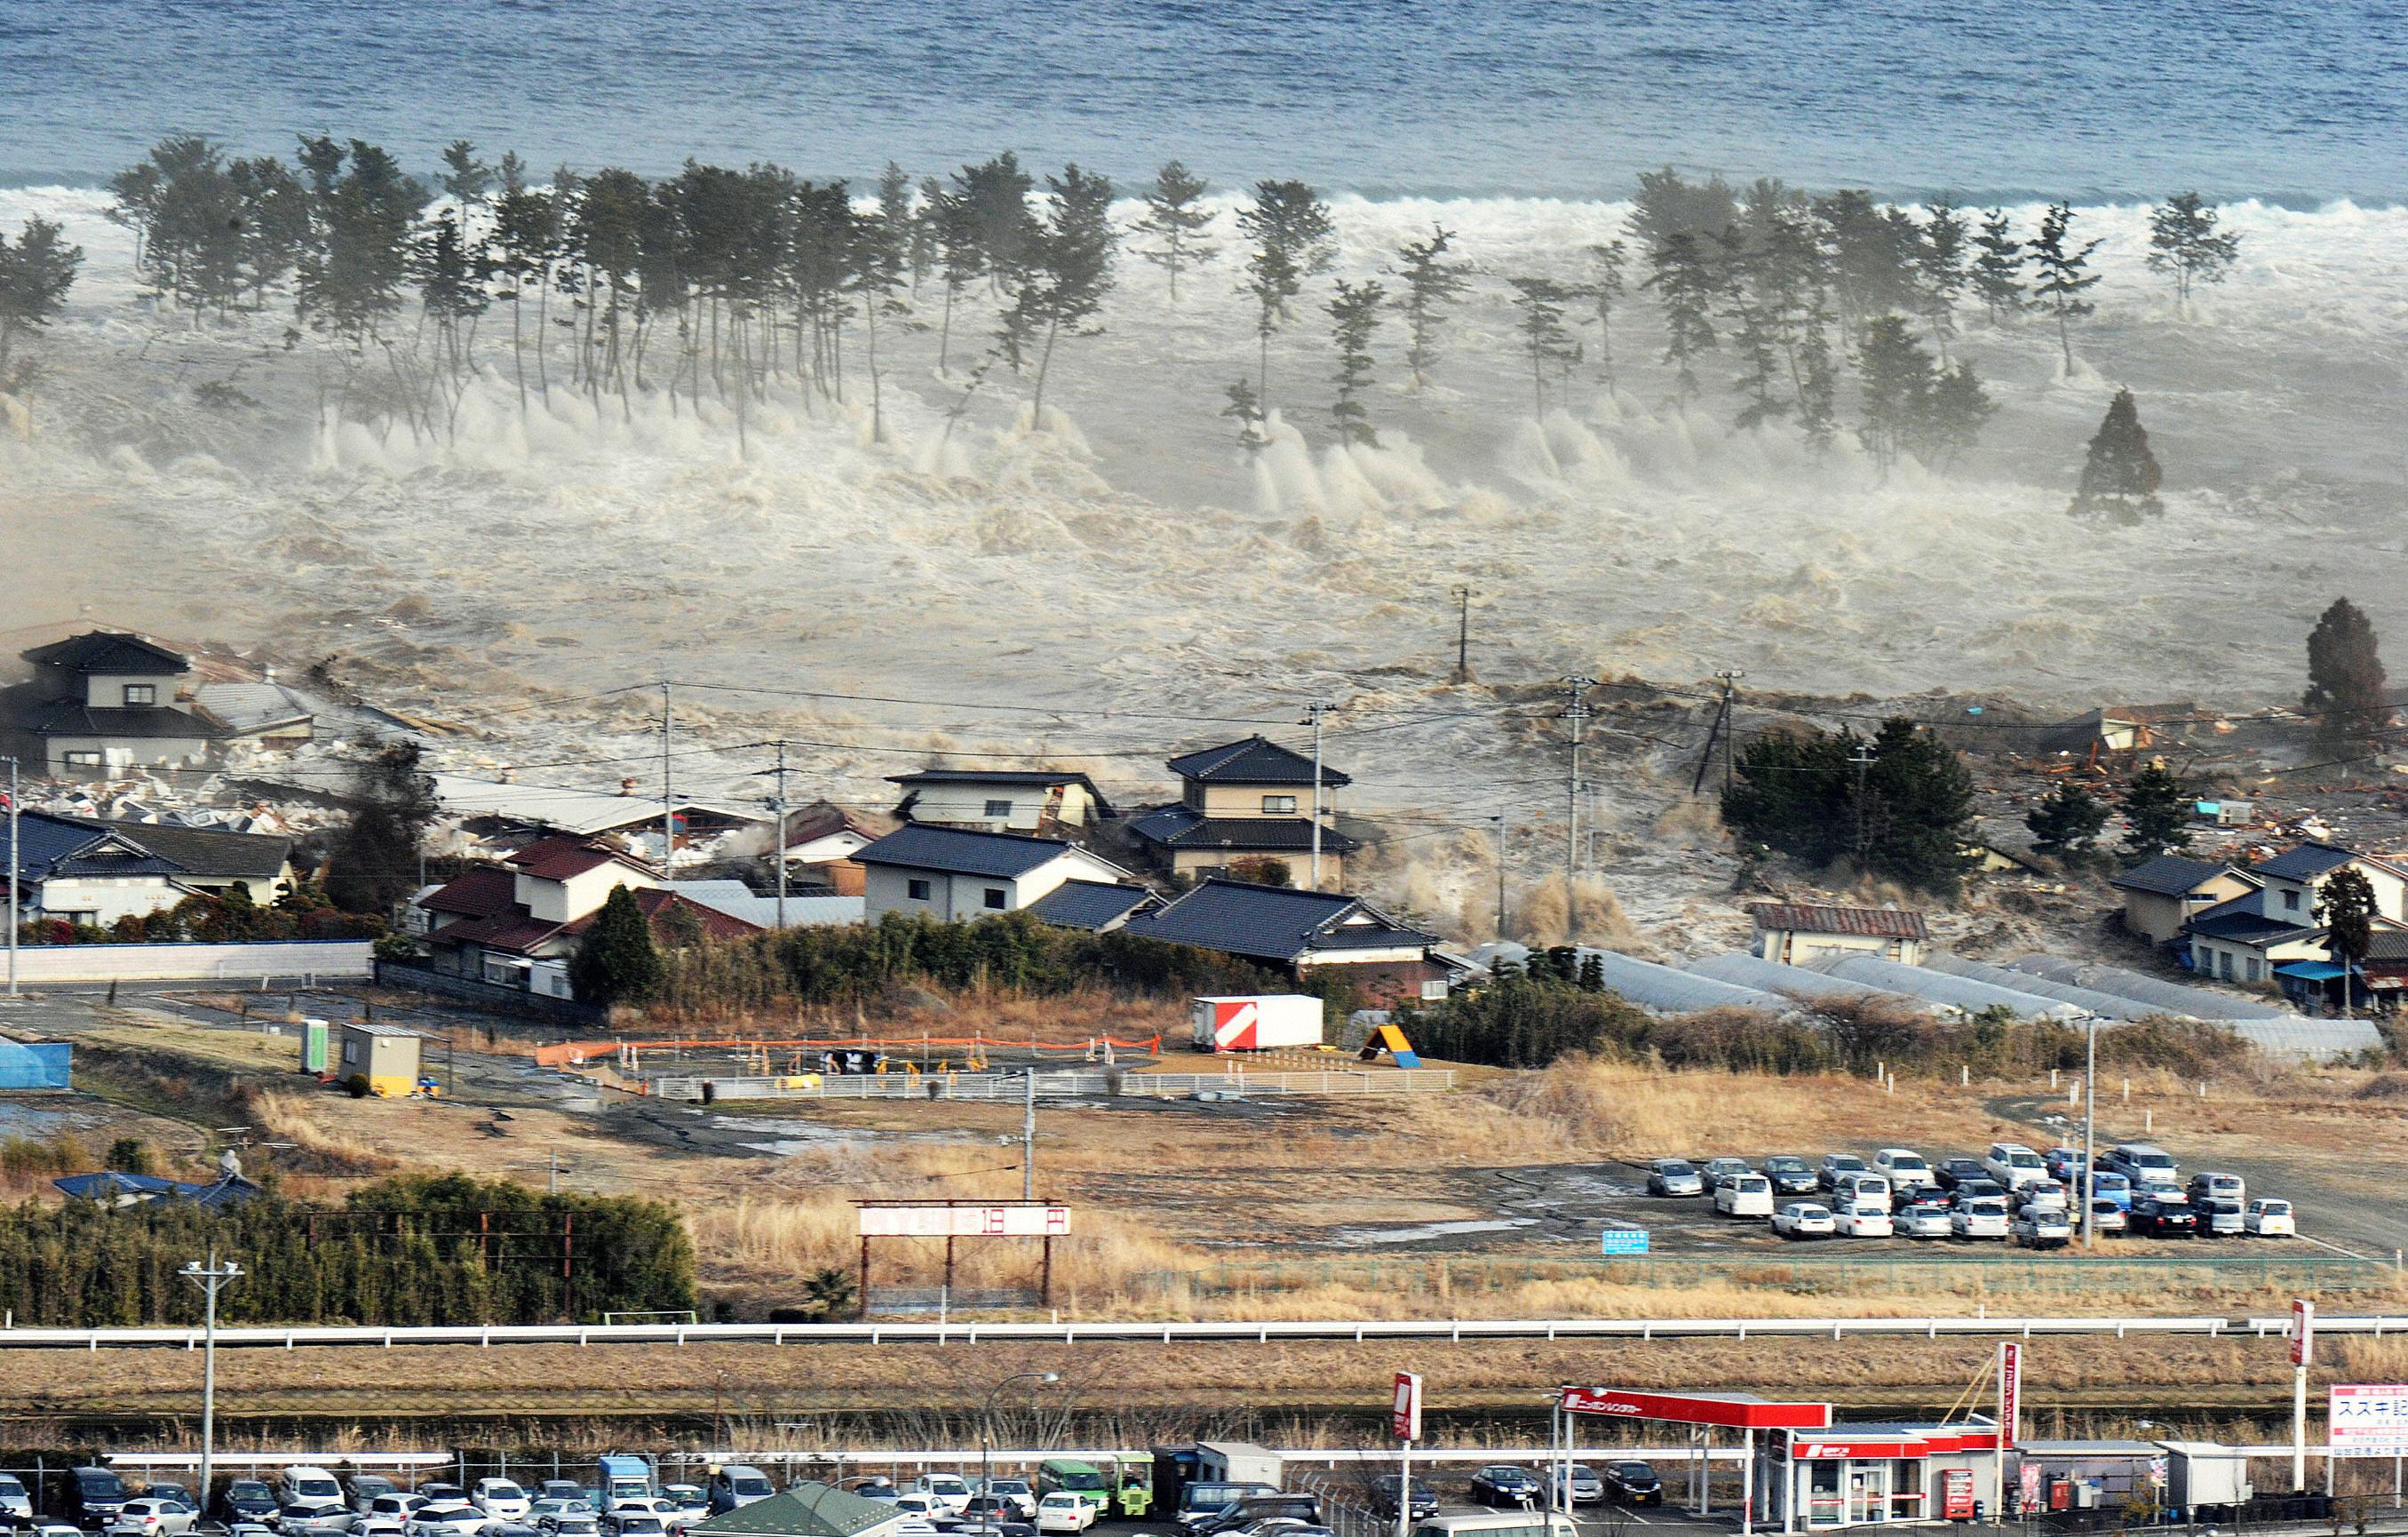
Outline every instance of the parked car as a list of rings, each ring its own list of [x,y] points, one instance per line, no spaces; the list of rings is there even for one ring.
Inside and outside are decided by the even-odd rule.
[[[2127,1231],[2129,1220],[2123,1207],[2111,1198],[2100,1196],[2093,1199],[2091,1217],[2092,1229],[2095,1234],[2121,1234]]]
[[[1508,1464],[1489,1464],[1478,1469],[1469,1481],[1469,1496],[1477,1503],[1494,1506],[1535,1508],[1542,1498],[1539,1481],[1521,1466]]]
[[[1877,1150],[1871,1160],[1871,1169],[1888,1180],[1894,1193],[1901,1197],[1916,1189],[1937,1186],[1937,1177],[1929,1163],[1919,1154],[1908,1149],[1892,1147]]]
[[[669,1530],[666,1520],[656,1512],[623,1504],[598,1517],[598,1527],[604,1537],[666,1537]]]
[[[22,1522],[29,1524],[34,1520],[31,1497],[22,1481],[13,1474],[0,1473],[0,1513],[18,1517]]]
[[[97,1528],[110,1520],[132,1496],[121,1477],[108,1468],[93,1465],[79,1465],[70,1469],[64,1482],[63,1506],[52,1513],[80,1525]]]
[[[1825,1155],[1817,1169],[1818,1187],[1825,1190],[1834,1189],[1838,1179],[1843,1175],[1862,1173],[1870,1171],[1864,1158],[1852,1154],[1836,1153]]]
[[[1893,1207],[1893,1190],[1886,1177],[1878,1173],[1867,1172],[1841,1176],[1833,1185],[1830,1203],[1837,1212],[1858,1206],[1877,1207],[1886,1214]]]
[[[116,1537],[178,1537],[194,1530],[199,1522],[196,1508],[179,1500],[146,1496],[128,1501],[111,1519],[105,1530]]]
[[[1770,1217],[1773,1208],[1772,1189],[1770,1180],[1759,1174],[1749,1173],[1726,1180],[1715,1187],[1713,1202],[1716,1213],[1737,1218]]]
[[[1195,1531],[1246,1497],[1279,1493],[1275,1486],[1255,1482],[1231,1481],[1200,1481],[1188,1483],[1181,1491],[1176,1521],[1190,1531]]]
[[[1968,1200],[1979,1199],[2008,1199],[2010,1192],[2003,1185],[1985,1174],[1981,1177],[1960,1180],[1950,1193],[1952,1205],[1960,1205]]]
[[[573,1498],[545,1496],[531,1501],[528,1522],[539,1530],[548,1530],[549,1524],[564,1515],[596,1515],[592,1503],[580,1496]]]
[[[2044,1178],[2010,1192],[2011,1200],[2018,1211],[2036,1206],[2062,1213],[2070,1211],[2071,1199],[2067,1186],[2053,1178]]]
[[[1983,1166],[1992,1178],[2011,1190],[2048,1178],[2044,1162],[2037,1152],[2024,1144],[2013,1142],[1997,1142],[1992,1144],[1983,1161]]]
[[[277,1537],[273,1523],[246,1519],[230,1524],[227,1530],[227,1537]],[[64,1533],[74,1534],[77,1529],[64,1528]],[[44,1532],[38,1531],[27,1537],[44,1537]]]
[[[2064,1247],[2071,1242],[2071,1229],[2064,1211],[2058,1208],[2028,1203],[2014,1219],[2011,1228],[2012,1241],[2019,1246],[2038,1250]]]
[[[406,1537],[480,1537],[493,1519],[473,1505],[463,1502],[430,1502],[414,1511],[405,1524]],[[664,1537],[661,1532],[652,1537]]]
[[[1660,1157],[1650,1162],[1647,1182],[1648,1194],[1665,1198],[1697,1197],[1704,1192],[1704,1178],[1696,1167],[1686,1159],[1675,1157]]]
[[[280,1504],[287,1507],[297,1504],[338,1504],[344,1502],[344,1494],[339,1483],[332,1472],[322,1468],[294,1464],[283,1470],[276,1483],[276,1492]]]
[[[284,1505],[277,1519],[278,1530],[288,1537],[318,1537],[322,1534],[347,1533],[362,1517],[348,1505],[338,1502],[304,1502]]]
[[[2099,1168],[2123,1174],[2136,1185],[2152,1179],[2172,1183],[2178,1178],[2178,1164],[2163,1149],[2150,1143],[2120,1143],[2100,1156]]]
[[[1614,1462],[1605,1467],[1603,1477],[1609,1497],[1625,1505],[1662,1505],[1663,1488],[1660,1478],[1648,1463],[1634,1460]]]
[[[632,1514],[645,1514],[652,1515],[667,1524],[678,1520],[681,1515],[681,1507],[674,1501],[662,1496],[649,1495],[623,1499],[612,1503],[605,1515]]]
[[[2005,1198],[1995,1196],[1977,1196],[1958,1200],[1951,1214],[1952,1237],[1964,1240],[2006,1239],[2009,1235],[2009,1218]]]
[[[1551,1501],[1560,1506],[1601,1503],[1605,1498],[1604,1485],[1594,1470],[1582,1463],[1573,1463],[1565,1468],[1558,1464],[1550,1463],[1548,1483],[1553,1498]]]
[[[1987,1177],[1980,1160],[1965,1156],[1951,1156],[1935,1167],[1935,1177],[1942,1188],[1953,1192],[1962,1181],[1969,1179],[1984,1179]]]
[[[2200,1214],[2200,1230],[2209,1237],[2242,1237],[2246,1232],[2243,1205],[2239,1201],[2223,1198],[2214,1198],[2193,1202],[2194,1209]]]
[[[1854,1238],[1886,1238],[1895,1235],[1894,1217],[1885,1205],[1859,1201],[1838,1206],[1834,1214],[1834,1225],[1837,1235]]]
[[[1042,1496],[1039,1503],[1036,1524],[1040,1533],[1081,1533],[1096,1523],[1098,1507],[1071,1491],[1058,1490]]]
[[[280,1508],[272,1488],[265,1481],[254,1478],[236,1478],[228,1482],[217,1497],[215,1510],[218,1520],[230,1528],[238,1522],[251,1521],[271,1524]]]
[[[1801,1157],[1792,1155],[1777,1155],[1765,1159],[1761,1171],[1771,1183],[1776,1196],[1812,1195],[1820,1189],[1819,1179],[1813,1168]]]
[[[961,1523],[962,1517],[939,1497],[919,1492],[913,1488],[900,1491],[893,1502],[896,1508],[909,1516],[923,1519],[939,1531],[949,1531]],[[676,1531],[679,1528],[672,1522],[671,1530]]]
[[[2182,1194],[2168,1189],[2135,1197],[2128,1219],[2128,1230],[2136,1235],[2156,1238],[2192,1238],[2197,1236],[2200,1225],[2199,1213]]]
[[[912,1486],[915,1491],[931,1497],[957,1515],[963,1513],[972,1494],[969,1485],[959,1475],[948,1472],[933,1472],[922,1475]]]
[[[430,1481],[417,1485],[412,1492],[420,1496],[425,1503],[436,1505],[453,1505],[469,1503],[467,1490],[461,1485],[444,1481]]]
[[[1039,1537],[1038,1528],[1031,1522],[1016,1518],[968,1522],[955,1530],[954,1537]]]
[[[714,1514],[738,1508],[771,1496],[775,1491],[768,1477],[754,1466],[730,1462],[720,1467],[711,1473],[707,1487],[709,1506]]]
[[[471,1502],[496,1520],[523,1522],[529,1516],[532,1502],[524,1489],[515,1482],[506,1478],[490,1477],[478,1480],[474,1487]]]
[[[968,1499],[957,1519],[966,1526],[1020,1521],[1023,1517],[1018,1503],[1003,1495],[975,1494]]]
[[[2286,1199],[2260,1198],[2250,1200],[2243,1211],[2243,1230],[2252,1235],[2265,1237],[2295,1237],[2297,1232],[2291,1203]]]
[[[175,1501],[194,1509],[197,1515],[201,1504],[189,1486],[175,1481],[154,1480],[145,1484],[141,1492],[143,1497]]]
[[[1943,1201],[1925,1199],[1911,1202],[1893,1216],[1893,1229],[1898,1236],[1916,1239],[1949,1238],[1952,1234],[1949,1207]]]
[[[373,1501],[379,1496],[397,1492],[399,1487],[390,1479],[375,1474],[354,1473],[343,1481],[344,1498],[355,1513],[364,1515],[369,1514]]]
[[[2091,1173],[2090,1181],[2095,1197],[2114,1201],[2120,1211],[2128,1213],[2133,1192],[2130,1179],[2125,1174],[2101,1168]]]
[[[540,1482],[533,1491],[538,1499],[581,1500],[598,1511],[598,1505],[592,1496],[592,1492],[575,1481],[566,1479],[548,1479]]]
[[[1726,1156],[1711,1159],[1702,1167],[1701,1173],[1709,1192],[1729,1179],[1755,1172],[1744,1159]]]
[[[389,1517],[362,1514],[355,1521],[351,1529],[351,1537],[406,1537],[406,1526],[404,1522]],[[585,1537],[595,1537],[590,1531]]]
[[[1830,1237],[1836,1230],[1835,1215],[1829,1208],[1818,1202],[1792,1202],[1784,1206],[1771,1217],[1771,1228],[1777,1235],[1793,1240]]]
[[[2048,1150],[2043,1155],[2044,1165],[2049,1175],[2071,1185],[2078,1182],[2085,1163],[2083,1151],[2079,1148],[2059,1144]]]
[[[1007,1501],[1018,1514],[1009,1518],[1033,1522],[1038,1500],[1037,1492],[1027,1479],[1015,1477],[996,1477],[983,1481],[981,1493]]]
[[[1402,1478],[1397,1474],[1385,1474],[1374,1480],[1369,1494],[1369,1502],[1373,1513],[1390,1520],[1396,1517]],[[1416,1478],[1407,1494],[1409,1522],[1415,1523],[1435,1516],[1441,1506],[1435,1487]]]
[[[2245,1183],[2242,1176],[2227,1172],[2203,1171],[2192,1174],[2186,1187],[2186,1193],[2195,1203],[2210,1199],[2228,1199],[2239,1204],[2246,1200]]]

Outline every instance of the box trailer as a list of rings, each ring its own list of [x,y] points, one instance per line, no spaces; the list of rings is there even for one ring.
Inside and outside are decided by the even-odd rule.
[[[1250,995],[1195,998],[1192,1017],[1195,1049],[1209,1052],[1255,1051],[1286,1047],[1316,1047],[1323,1043],[1324,1004],[1319,998],[1304,995]]]
[[[1256,1444],[1242,1443],[1198,1443],[1197,1449],[1197,1469],[1194,1482],[1261,1483],[1275,1487],[1283,1487],[1283,1462],[1278,1453]]]
[[[2248,1504],[2255,1493],[2248,1471],[2248,1457],[2245,1449],[2201,1442],[2166,1441],[2157,1444],[2168,1456],[2166,1502],[2189,1512],[2229,1508]]]

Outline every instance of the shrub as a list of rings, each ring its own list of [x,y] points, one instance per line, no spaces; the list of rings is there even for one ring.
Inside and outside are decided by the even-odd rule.
[[[344,1080],[344,1087],[354,1099],[361,1099],[369,1097],[373,1091],[371,1081],[364,1072],[354,1072]]]

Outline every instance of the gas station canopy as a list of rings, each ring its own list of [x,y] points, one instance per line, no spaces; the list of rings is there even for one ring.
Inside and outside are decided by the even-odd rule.
[[[1616,1418],[1640,1419],[1746,1429],[1789,1429],[1820,1430],[1831,1425],[1831,1406],[1828,1403],[1770,1401],[1748,1394],[1671,1394],[1609,1387],[1567,1386],[1562,1390],[1561,1408],[1568,1413]]]

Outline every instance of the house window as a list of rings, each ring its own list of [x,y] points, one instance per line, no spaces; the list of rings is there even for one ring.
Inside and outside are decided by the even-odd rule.
[[[930,882],[924,879],[911,879],[907,882],[907,896],[910,900],[926,901],[931,898],[932,890]]]
[[[122,704],[128,707],[151,706],[156,704],[156,686],[152,684],[129,684],[122,685]]]
[[[1009,818],[1012,812],[1012,802],[1008,799],[989,799],[984,802],[984,816],[991,818]]]
[[[2300,903],[2300,893],[2295,889],[2286,889],[2283,894],[2285,911],[2295,912],[2299,911]]]
[[[1449,990],[1448,983],[1442,978],[1423,981],[1420,985],[1420,997],[1423,1000],[1431,1001],[1444,1000],[1447,997]]]
[[[1297,797],[1293,795],[1267,795],[1261,797],[1261,808],[1263,814],[1294,814],[1297,808]]]
[[[983,889],[983,906],[989,911],[1002,911],[1006,909],[1008,898],[1008,892],[1006,888],[988,887]]]
[[[103,765],[103,754],[98,751],[68,751],[64,757],[64,764],[70,768],[85,767],[97,768]]]
[[[2246,982],[2255,983],[2260,981],[2260,960],[2256,957],[2250,957],[2244,961],[2244,974]]]
[[[354,1041],[347,1041],[343,1043],[342,1054],[342,1060],[348,1064],[356,1063],[358,1059],[358,1044]]]

